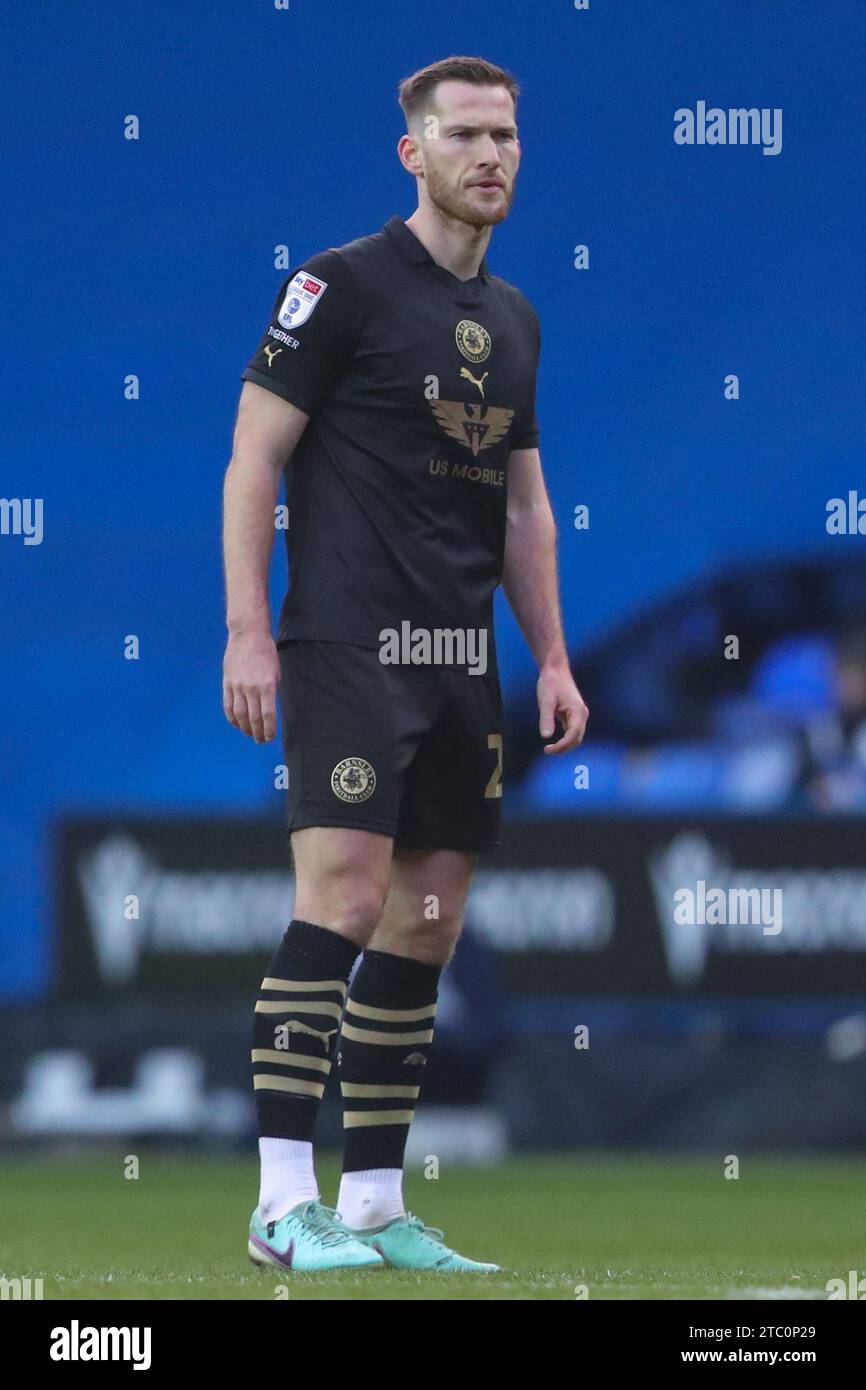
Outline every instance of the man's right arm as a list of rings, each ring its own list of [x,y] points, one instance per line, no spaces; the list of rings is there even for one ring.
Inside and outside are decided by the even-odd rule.
[[[274,738],[276,731],[276,691],[280,677],[279,659],[272,633],[268,589],[269,569],[275,531],[275,511],[282,470],[299,442],[310,416],[297,406],[250,381],[243,382],[230,460],[224,482],[223,540],[228,638],[223,667],[223,707],[228,722],[261,743]]]
[[[361,316],[353,276],[339,252],[331,249],[312,255],[283,282],[273,304],[269,324],[242,375],[244,381],[224,494],[224,551],[229,635],[224,665],[223,700],[227,721],[262,743],[274,737],[276,730],[276,690],[281,673],[272,633],[268,597],[268,579],[274,535],[274,513],[281,472],[296,447],[309,420],[324,401],[331,385],[355,349]]]

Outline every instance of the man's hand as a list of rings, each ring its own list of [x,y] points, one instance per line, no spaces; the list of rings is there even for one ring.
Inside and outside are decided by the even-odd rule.
[[[537,683],[537,695],[539,711],[539,732],[543,738],[551,738],[555,732],[555,721],[557,717],[565,731],[556,743],[544,745],[544,754],[554,754],[568,751],[580,745],[583,739],[589,712],[572,677],[570,670],[566,664],[542,668]]]
[[[276,732],[276,690],[280,680],[280,667],[276,646],[270,633],[262,631],[253,633],[236,633],[229,636],[223,664],[223,707],[228,722],[260,743],[272,740]]]

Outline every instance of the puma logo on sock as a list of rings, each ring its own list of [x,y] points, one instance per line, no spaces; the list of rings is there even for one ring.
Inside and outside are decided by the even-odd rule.
[[[327,1049],[329,1045],[329,1039],[339,1030],[335,1028],[331,1030],[320,1031],[298,1020],[290,1020],[283,1024],[279,1025],[279,1030],[286,1034],[293,1032],[313,1036],[319,1039]]]

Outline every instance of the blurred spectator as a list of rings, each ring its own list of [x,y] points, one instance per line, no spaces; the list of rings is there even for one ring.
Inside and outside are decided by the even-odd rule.
[[[528,705],[515,718],[515,744],[510,765],[519,782],[510,793],[510,814],[571,814],[603,810],[649,813],[856,813],[866,811],[866,626],[859,616],[866,606],[866,563],[846,557],[838,562],[785,562],[757,571],[747,570],[686,589],[605,639],[597,649],[572,659],[581,689],[593,711],[587,741],[573,762],[539,757]],[[739,642],[735,656],[725,655],[732,636]],[[572,762],[586,765],[583,780]]]
[[[860,812],[866,809],[866,626],[860,625],[844,631],[837,642],[834,689],[834,707],[806,721],[803,732],[805,744],[803,786],[808,803],[816,810],[826,812]]]

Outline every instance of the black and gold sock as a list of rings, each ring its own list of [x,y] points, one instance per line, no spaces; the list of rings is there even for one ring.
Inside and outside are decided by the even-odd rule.
[[[344,1173],[402,1167],[405,1146],[432,1040],[440,967],[386,952],[366,950],[352,982],[340,1032],[339,1070],[344,1112]]]
[[[332,1062],[334,1044],[346,995],[348,978],[360,947],[334,931],[295,918],[288,927],[265,976],[255,1008],[252,1059],[259,1136],[311,1141],[319,1108]]]

